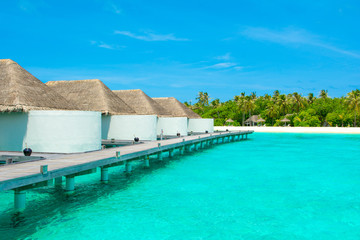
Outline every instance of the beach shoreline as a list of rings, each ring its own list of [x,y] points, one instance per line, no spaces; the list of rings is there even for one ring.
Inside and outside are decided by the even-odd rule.
[[[214,130],[223,131],[229,130],[230,131],[240,131],[253,130],[254,132],[275,133],[322,133],[343,134],[360,134],[360,127],[266,127],[260,126],[262,127],[253,126],[249,127],[239,126],[216,126],[215,125]]]

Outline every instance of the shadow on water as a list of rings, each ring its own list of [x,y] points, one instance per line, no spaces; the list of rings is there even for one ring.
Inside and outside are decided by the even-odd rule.
[[[68,193],[64,191],[64,186],[58,186],[34,189],[27,191],[27,198],[31,195],[39,195],[39,198],[33,200],[27,201],[26,209],[22,212],[16,212],[12,209],[5,211],[0,218],[0,239],[22,239],[27,237],[38,231],[38,229],[46,225],[56,218],[61,218],[61,221],[65,221],[65,217],[68,213],[79,210],[96,201],[100,198],[106,197],[107,198],[116,193],[127,189],[135,182],[147,175],[165,167],[180,158],[176,156],[171,159],[164,158],[164,161],[151,161],[151,168],[144,168],[141,164],[134,168],[131,174],[124,173],[122,167],[116,167],[117,172],[113,172],[109,174],[110,181],[107,183],[103,183],[98,179],[91,179],[96,181],[76,185],[76,190],[72,193]],[[96,174],[100,178],[98,171]]]
[[[57,186],[34,189],[27,192],[27,199],[29,195],[36,195],[36,199],[28,201],[26,208],[23,212],[15,213],[13,209],[5,210],[0,217],[0,239],[26,239],[34,233],[54,220],[61,221],[66,221],[66,215],[71,212],[77,211],[95,202],[100,198],[108,197],[119,192],[127,189],[135,182],[150,174],[166,167],[181,158],[188,156],[200,154],[209,149],[201,149],[183,155],[175,154],[174,158],[164,157],[163,162],[152,158],[150,168],[144,168],[140,161],[135,161],[139,163],[133,170],[131,174],[126,174],[123,167],[114,167],[114,171],[109,173],[110,182],[106,183],[102,183],[99,179],[101,174],[97,173],[97,179],[92,173],[92,180],[82,184],[78,184],[74,192],[70,194],[64,191],[64,186]]]

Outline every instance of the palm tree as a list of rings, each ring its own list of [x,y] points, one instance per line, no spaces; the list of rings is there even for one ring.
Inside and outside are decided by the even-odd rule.
[[[293,95],[293,99],[295,106],[296,104],[297,114],[299,111],[299,109],[304,107],[304,102],[301,96],[301,95],[296,92],[294,92]]]
[[[275,98],[275,99],[279,97],[280,95],[280,94],[279,90],[275,90],[273,94],[273,98]]]
[[[328,98],[328,90],[321,90],[320,93],[319,97],[320,95],[320,98],[324,99]]]
[[[217,118],[219,118],[219,112],[218,107],[221,106],[220,100],[218,99],[216,99],[211,102],[211,106],[217,110]]]
[[[206,105],[207,106],[209,106],[209,96],[207,92],[199,92],[198,95],[198,97],[196,97],[196,101],[197,99],[198,101],[194,106],[195,109],[199,109],[203,115],[204,112],[205,110]]]
[[[311,104],[315,101],[316,98],[315,98],[313,93],[309,93],[308,96],[308,103]]]
[[[338,115],[340,120],[341,120],[341,125],[343,128],[343,122],[345,115],[344,117],[344,113],[342,113]]]
[[[348,106],[350,110],[354,110],[354,125],[356,128],[356,122],[357,112],[359,111],[360,105],[360,90],[358,89],[352,91],[347,94],[346,102],[348,103]]]
[[[199,92],[198,95],[199,96],[195,99],[198,100],[198,103],[203,106],[208,106],[209,104],[209,96],[207,92]]]
[[[256,100],[257,97],[256,92],[252,92],[251,95],[250,95],[253,100]]]
[[[283,114],[284,115],[285,115],[288,108],[289,102],[289,101],[286,96],[286,95],[283,94],[278,97],[277,102],[276,102],[279,107],[279,109]]]
[[[246,96],[244,102],[245,100],[245,108],[248,112],[249,110],[249,117],[251,117],[251,112],[255,109],[256,105],[255,107],[255,102],[253,98],[250,96]]]
[[[276,103],[280,95],[280,92],[277,90],[275,90],[272,97],[272,101],[275,103]]]
[[[274,118],[276,118],[277,117],[279,112],[278,110],[279,110],[276,104],[275,104],[271,102],[269,103],[268,104],[266,110],[266,114],[270,119],[271,117],[272,124],[273,126]]]
[[[271,100],[271,96],[269,94],[265,94],[264,97],[265,100],[270,101]]]
[[[245,94],[244,92],[239,96],[235,96],[234,99],[240,111],[241,113],[242,111],[242,126],[244,126],[245,117],[245,113],[247,110],[245,102]]]
[[[216,99],[212,101],[211,104],[212,107],[216,108],[220,106],[220,100],[218,99]]]

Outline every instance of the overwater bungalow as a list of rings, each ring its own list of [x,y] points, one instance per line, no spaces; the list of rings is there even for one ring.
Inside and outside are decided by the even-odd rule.
[[[138,114],[145,115],[170,116],[172,114],[161,106],[155,101],[141,90],[139,89],[135,89],[133,90],[114,90],[113,92],[120,98]]]
[[[156,127],[157,117],[154,115],[139,115],[129,106],[105,85],[104,83],[97,79],[92,79],[88,80],[51,81],[46,84],[70,102],[82,110],[87,110],[100,111],[102,114],[102,139],[131,140],[138,138],[141,140],[156,140]]]
[[[163,107],[157,102],[153,99],[147,95],[140,89],[134,90],[124,90],[114,91],[117,95],[136,111],[139,114],[153,114],[157,116],[157,135],[160,136],[162,132],[164,136],[176,136],[178,133],[183,136],[187,134],[187,118],[175,116],[169,111]]]
[[[170,112],[173,118],[178,118],[176,127],[181,128],[181,133],[179,129],[178,131],[183,135],[187,135],[187,133],[206,133],[204,132],[212,133],[214,130],[214,119],[204,119],[196,113],[175,98],[171,97],[165,97],[161,98],[152,98],[165,109]],[[158,125],[158,132],[165,128],[169,124],[173,124],[170,122],[175,121],[170,118],[160,117]]]
[[[113,91],[114,93],[133,109],[135,110],[136,114],[143,116],[150,116],[156,118],[156,125],[152,130],[154,131],[154,135],[155,139],[148,139],[151,140],[155,140],[157,134],[157,126],[159,117],[172,117],[170,112],[162,107],[150,97],[143,92],[143,91],[139,89],[133,90],[117,90]],[[166,129],[163,130],[166,133],[170,132]],[[170,130],[174,127],[170,126]]]
[[[69,153],[82,152],[97,150],[101,148],[101,116],[100,112],[88,111],[78,111],[77,107],[70,103],[63,97],[43,83],[15,62],[9,59],[0,59],[0,151],[21,151],[26,147],[31,148],[33,152]]]

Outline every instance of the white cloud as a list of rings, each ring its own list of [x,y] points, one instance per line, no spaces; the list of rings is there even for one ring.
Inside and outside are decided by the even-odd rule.
[[[127,46],[123,46],[112,44],[107,44],[101,41],[90,41],[91,44],[96,46],[102,48],[113,50],[119,50],[124,48]]]
[[[229,62],[225,62],[221,63],[218,63],[207,67],[205,68],[216,69],[224,69],[234,67],[238,64],[230,62]]]
[[[233,68],[236,70],[241,70],[245,68],[242,66],[237,66]]]
[[[175,34],[156,34],[149,32],[145,32],[144,35],[138,35],[128,31],[119,31],[117,30],[113,33],[126,36],[136,39],[146,41],[189,41],[189,39],[183,38],[178,38],[173,35]]]
[[[123,12],[121,8],[120,8],[116,5],[114,3],[110,3],[109,8],[110,6],[111,11],[115,13],[120,15],[121,13],[122,15],[122,11]]]
[[[215,57],[215,59],[222,60],[230,60],[231,59],[231,55],[230,57],[231,53],[227,53],[224,55]]]
[[[285,45],[292,44],[299,44],[312,46],[319,47],[325,49],[345,55],[352,56],[350,57],[360,58],[360,54],[342,49],[334,46],[321,40],[320,36],[315,35],[308,32],[302,29],[286,28],[280,31],[277,31],[265,28],[257,27],[248,27],[240,33],[245,36],[256,40],[273,42]]]

